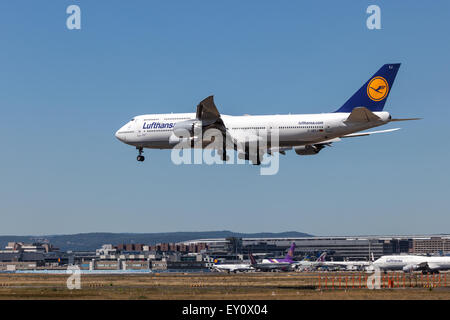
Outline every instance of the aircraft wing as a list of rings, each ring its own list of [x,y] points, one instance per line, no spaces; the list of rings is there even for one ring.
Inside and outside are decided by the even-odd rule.
[[[229,141],[234,141],[238,140],[231,136],[229,130],[228,132],[219,112],[214,102],[214,96],[211,95],[200,102],[197,106],[196,115],[196,119],[201,121],[202,128],[204,132],[209,129],[214,128],[220,130],[224,134],[225,138],[225,143],[229,144]],[[227,148],[233,148],[234,145],[228,145],[227,144]]]
[[[401,128],[393,128],[395,129],[390,129],[377,131],[367,132],[355,133],[342,136],[341,138],[346,138],[355,137],[366,136],[374,134],[383,133],[391,132],[399,130]]]
[[[438,270],[442,269],[441,265],[437,263],[431,262],[427,262],[427,265],[430,270]]]
[[[260,141],[262,138],[256,134],[237,130],[239,131],[232,132],[234,133],[228,132],[228,133],[234,143],[240,146],[242,146],[246,143],[255,143],[256,141]]]
[[[313,145],[318,148],[319,148],[319,150],[327,146],[331,147],[332,143],[341,141],[342,138],[349,138],[356,137],[367,136],[380,133],[384,133],[396,131],[400,129],[401,128],[393,128],[395,129],[390,129],[377,131],[361,132],[344,135],[340,137],[338,137],[331,139],[314,143],[311,145]]]
[[[374,134],[391,132],[399,130],[401,128],[393,128],[395,129],[390,129],[377,131],[365,132],[361,132],[350,134],[345,135],[340,137],[338,137],[331,139],[315,143],[315,145],[331,145],[331,143],[341,141],[341,138],[350,138],[355,137],[368,136]]]
[[[196,118],[200,120],[205,124],[203,125],[208,125],[213,123],[220,119],[220,114],[214,102],[214,98],[213,96],[209,96],[203,100],[198,104],[196,114]]]

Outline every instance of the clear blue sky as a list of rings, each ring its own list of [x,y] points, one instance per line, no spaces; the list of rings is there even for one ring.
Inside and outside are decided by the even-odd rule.
[[[450,231],[449,119],[450,67],[450,3],[446,1],[147,1],[52,0],[29,1],[0,1],[0,85],[1,135],[0,234],[56,234],[100,231],[113,232],[160,232],[167,231],[230,230],[244,232],[296,230],[321,235],[441,233]],[[343,141],[313,157],[299,157],[292,152],[281,158],[279,174],[261,177],[255,166],[174,166],[170,160],[170,151],[147,151],[145,164],[136,163],[136,150],[116,140],[113,133],[133,116],[146,113],[193,112],[201,99],[213,93],[220,111],[225,114],[316,113],[334,111],[383,64],[401,61],[401,68],[385,108],[396,117],[424,117],[422,121],[399,123],[402,130],[392,133]],[[66,7],[72,4],[80,5],[82,12],[82,31],[69,31],[66,27]],[[369,4],[379,4],[382,15],[382,31],[366,29],[366,9]]]

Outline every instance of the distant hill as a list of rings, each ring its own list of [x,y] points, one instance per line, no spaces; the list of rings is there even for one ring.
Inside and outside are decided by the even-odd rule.
[[[308,237],[312,235],[295,231],[276,233],[238,233],[230,231],[206,231],[204,232],[179,232],[157,233],[86,233],[67,235],[26,236],[0,236],[0,249],[4,248],[8,242],[33,242],[37,239],[47,239],[53,245],[64,251],[70,250],[77,251],[93,251],[105,244],[111,244],[115,245],[123,243],[140,243],[149,245],[153,245],[157,243],[169,243],[206,238],[215,238],[238,237],[246,238],[263,237],[269,238],[286,237]]]

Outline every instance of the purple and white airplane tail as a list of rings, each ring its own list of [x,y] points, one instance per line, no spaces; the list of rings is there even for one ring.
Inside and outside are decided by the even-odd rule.
[[[252,267],[253,266],[257,264],[257,262],[253,255],[250,253],[249,256],[251,263]]]
[[[317,262],[324,262],[327,254],[326,252],[323,252],[318,258],[316,261]]]
[[[286,255],[284,259],[270,259],[268,260],[272,263],[292,263],[295,261],[293,260],[295,249],[295,242],[293,242]]]
[[[291,245],[291,246],[286,255],[284,260],[286,260],[288,262],[293,262],[293,260],[295,249],[295,243],[294,241]]]

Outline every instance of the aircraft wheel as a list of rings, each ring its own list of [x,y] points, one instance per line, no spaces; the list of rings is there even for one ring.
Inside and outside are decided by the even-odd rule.
[[[252,164],[257,166],[261,165],[261,162],[258,158],[258,160],[252,163]]]
[[[136,147],[137,151],[138,149],[139,155],[137,157],[137,161],[142,162],[146,159],[145,158],[143,155],[142,157],[143,149],[142,147]]]

